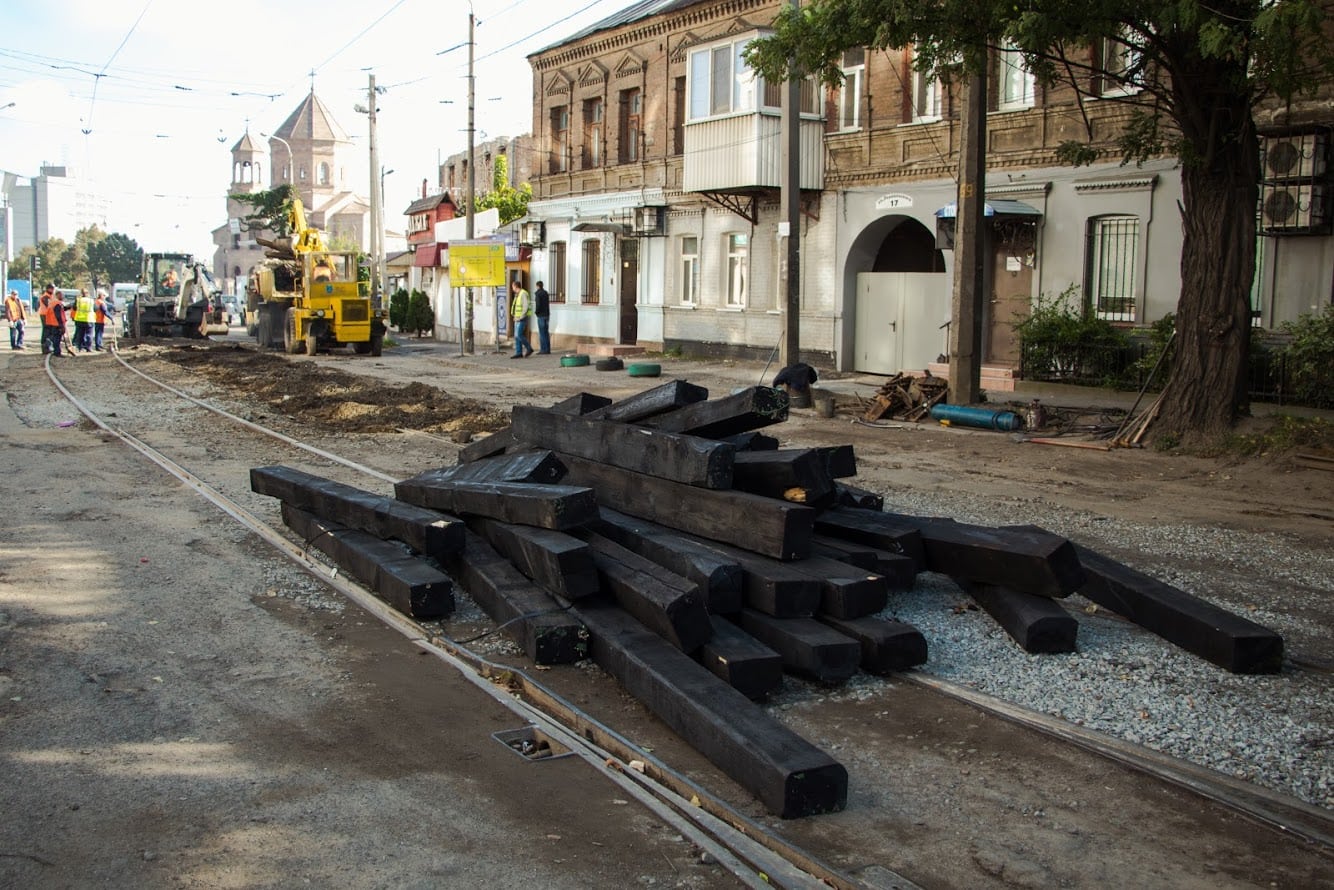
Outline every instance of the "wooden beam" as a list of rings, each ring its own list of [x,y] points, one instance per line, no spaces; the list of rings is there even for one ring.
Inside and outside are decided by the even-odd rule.
[[[807,559],[787,564],[814,579],[820,586],[821,595],[818,613],[841,619],[852,619],[874,614],[884,609],[888,600],[889,584],[884,576],[856,568],[838,560],[814,555]]]
[[[463,548],[447,557],[442,563],[459,584],[500,627],[503,631],[518,643],[535,663],[541,665],[573,663],[588,656],[587,632],[583,625],[564,608],[527,579],[507,560],[478,535],[467,531]]]
[[[469,527],[509,560],[524,575],[550,594],[569,600],[576,600],[599,593],[600,586],[591,551],[587,543],[563,532],[514,524],[474,516],[469,521]]]
[[[709,639],[712,633],[708,614],[696,585],[669,572],[595,532],[585,531],[580,534],[589,544],[603,589],[614,597],[623,609],[645,626],[684,652],[693,652]]]
[[[740,492],[702,489],[562,454],[561,458],[568,468],[567,480],[596,490],[598,498],[623,512],[682,531],[780,559],[799,559],[808,555],[814,519],[813,509]]]
[[[1027,652],[1034,654],[1066,653],[1076,651],[1078,621],[1058,603],[1049,598],[1014,591],[999,585],[955,579],[958,584]]]
[[[565,415],[533,407],[517,406],[512,409],[512,430],[516,440],[535,447],[553,450],[628,470],[703,488],[724,489],[732,487],[734,446],[692,436],[674,434],[616,422]]]
[[[787,449],[774,451],[737,452],[734,458],[733,485],[736,489],[764,496],[820,507],[832,503],[834,495],[833,479],[829,476],[825,456],[817,449]]]
[[[915,585],[917,564],[909,557],[901,553],[894,553],[875,547],[816,533],[813,539],[813,554],[830,557],[884,576],[891,591],[903,591],[911,589]]]
[[[719,439],[747,432],[785,421],[788,416],[789,403],[786,392],[768,387],[754,387],[735,394],[687,406],[643,422],[647,426],[671,432],[684,433],[710,438]]]
[[[912,625],[894,620],[869,617],[846,620],[820,615],[819,620],[838,632],[858,642],[861,653],[860,667],[868,673],[880,675],[906,670],[926,662],[928,655],[927,642],[919,630]]]
[[[580,608],[578,614],[588,628],[594,660],[617,679],[640,701],[682,738],[738,784],[756,796],[770,813],[785,819],[843,810],[847,799],[847,771],[842,765],[803,739],[736,690],[616,608]]]
[[[858,642],[811,618],[777,618],[746,608],[735,619],[744,631],[778,652],[787,671],[830,685],[842,683],[856,673],[861,657],[861,647]]]
[[[600,519],[592,528],[625,547],[663,567],[697,584],[710,614],[734,613],[742,608],[743,573],[739,564],[716,549],[662,526],[600,506]]]
[[[441,482],[448,481],[500,482],[547,484],[560,483],[566,468],[551,451],[528,451],[477,459],[471,462],[426,471],[413,477],[409,481]]]
[[[463,464],[502,454],[509,449],[516,447],[511,428],[507,426],[485,438],[472,442],[459,451],[458,463]],[[609,398],[581,392],[553,405],[552,410],[568,414],[581,415],[590,413],[612,404]]]
[[[835,481],[835,503],[840,506],[866,509],[878,512],[884,510],[884,497],[868,490]]]
[[[743,599],[746,607],[778,618],[810,617],[819,609],[822,593],[820,581],[797,569],[798,562],[783,562],[721,543],[714,543],[709,545],[717,548],[724,556],[737,562],[741,569]]]
[[[514,523],[558,530],[565,530],[582,526],[596,518],[596,502],[591,489],[574,485],[536,485],[486,482],[405,480],[395,484],[395,495],[401,500],[428,508],[486,517]]]
[[[822,534],[874,547],[911,558],[918,572],[925,568],[926,557],[921,533],[917,525],[878,511],[847,507],[839,507],[821,512],[815,519],[815,530]]]
[[[783,674],[782,661],[778,654],[742,630],[731,621],[713,615],[711,619],[712,637],[701,648],[697,656],[700,662],[714,674],[751,700],[762,700],[770,693],[781,686]]]
[[[852,444],[819,447],[815,449],[821,456],[825,464],[826,472],[831,479],[848,478],[856,476],[857,472],[855,453]]]
[[[731,436],[721,437],[717,440],[732,444],[738,452],[745,451],[771,451],[776,450],[781,446],[778,439],[755,431],[751,431]]]
[[[673,380],[587,413],[590,418],[627,423],[638,423],[684,406],[705,401],[708,397],[708,389],[681,380]]]

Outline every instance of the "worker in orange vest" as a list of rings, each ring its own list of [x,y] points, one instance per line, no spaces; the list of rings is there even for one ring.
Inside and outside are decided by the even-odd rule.
[[[23,301],[19,299],[17,290],[10,289],[5,300],[5,316],[8,322],[12,350],[24,350],[24,336],[26,324],[26,312]]]
[[[108,301],[105,291],[98,290],[94,305],[94,349],[101,352],[103,348],[105,325],[108,319],[112,317],[113,310]]]
[[[41,340],[42,354],[45,355],[53,351],[59,354],[58,349],[53,350],[53,342],[58,348],[59,340],[51,313],[53,304],[59,302],[59,298],[55,294],[54,284],[47,284],[39,300],[38,312],[42,325],[42,336]]]

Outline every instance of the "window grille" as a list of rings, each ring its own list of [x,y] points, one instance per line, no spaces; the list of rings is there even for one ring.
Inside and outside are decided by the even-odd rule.
[[[1134,322],[1136,318],[1136,272],[1139,220],[1132,216],[1095,217],[1089,221],[1086,258],[1087,292],[1088,300],[1097,317],[1114,322]]]

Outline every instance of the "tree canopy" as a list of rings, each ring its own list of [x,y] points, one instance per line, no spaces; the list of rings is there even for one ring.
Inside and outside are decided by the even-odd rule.
[[[533,193],[532,186],[528,183],[521,183],[518,189],[508,184],[508,164],[505,154],[495,157],[492,186],[490,190],[475,198],[473,210],[478,211],[494,208],[499,210],[500,224],[503,225],[525,216]]]
[[[143,250],[132,238],[120,233],[111,233],[99,239],[89,239],[85,250],[88,272],[99,286],[117,282],[136,282],[141,274]]]
[[[839,83],[842,51],[861,46],[886,49],[913,48],[914,67],[928,73],[947,74],[961,69],[986,70],[988,48],[1019,49],[1040,84],[1070,86],[1082,102],[1097,81],[1119,83],[1134,111],[1118,141],[1123,163],[1167,155],[1181,159],[1183,243],[1176,348],[1159,423],[1167,433],[1186,439],[1223,433],[1248,407],[1246,367],[1251,321],[1249,297],[1255,270],[1256,209],[1260,176],[1256,108],[1263,102],[1283,103],[1317,90],[1334,70],[1328,0],[1230,0],[1209,4],[1190,0],[1102,0],[1071,4],[1065,0],[938,0],[812,0],[806,6],[784,8],[774,24],[775,34],[752,43],[746,55],[753,68],[772,80],[812,72],[828,83]],[[1070,163],[1087,164],[1099,158],[1090,129],[1088,140],[1063,144],[1059,154]]]
[[[293,198],[299,195],[294,187],[284,184],[269,190],[250,193],[236,193],[229,196],[233,199],[252,208],[254,211],[241,219],[242,227],[251,232],[271,231],[279,238],[290,234],[287,212]]]

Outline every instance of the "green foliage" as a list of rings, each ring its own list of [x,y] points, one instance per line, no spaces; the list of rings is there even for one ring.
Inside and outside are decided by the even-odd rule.
[[[1111,386],[1124,384],[1125,364],[1122,360],[1130,348],[1129,337],[1108,322],[1083,313],[1078,290],[1072,287],[1056,296],[1045,295],[1038,298],[1029,314],[1013,324],[1022,344],[1021,366],[1026,377],[1039,380],[1076,382]]]
[[[41,266],[32,277],[35,290],[39,290],[47,283],[52,283],[59,287],[80,287],[80,279],[87,283],[87,269],[77,245],[72,245],[59,238],[50,238],[32,247],[24,247],[11,263],[11,275],[28,276],[31,268],[31,259],[35,256],[39,258]]]
[[[424,333],[433,332],[435,321],[434,312],[427,296],[422,290],[413,290],[408,303],[406,325],[404,330],[415,332],[419,337]]]
[[[136,241],[128,236],[120,233],[112,233],[99,240],[89,241],[86,250],[86,261],[91,276],[102,286],[117,282],[130,282],[137,281],[141,272],[143,251]]]
[[[1289,376],[1296,398],[1304,404],[1323,408],[1334,407],[1334,305],[1327,305],[1322,312],[1303,314],[1296,322],[1285,322],[1281,328],[1292,340],[1281,351],[1287,363]]]
[[[391,295],[389,305],[389,323],[401,331],[406,331],[409,306],[409,293],[404,289],[400,288]]]
[[[281,237],[291,234],[288,226],[287,211],[293,197],[298,196],[295,188],[289,185],[282,185],[270,190],[251,193],[236,193],[229,196],[238,202],[253,207],[253,212],[242,218],[241,223],[246,230],[253,232],[268,230]]]
[[[475,198],[473,210],[478,211],[494,208],[499,210],[500,224],[503,225],[525,216],[533,194],[532,186],[528,183],[522,183],[517,189],[509,185],[507,158],[503,155],[499,155],[495,158],[492,189]]]
[[[1262,457],[1299,448],[1328,449],[1334,442],[1334,423],[1322,418],[1312,418],[1277,415],[1260,429],[1253,431],[1228,435],[1204,456],[1217,456],[1228,455],[1244,457]]]

